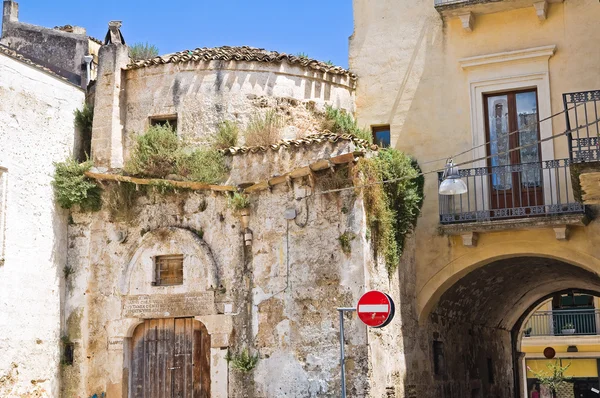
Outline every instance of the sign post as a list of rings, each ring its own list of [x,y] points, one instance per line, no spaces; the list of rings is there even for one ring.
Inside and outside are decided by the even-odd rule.
[[[337,308],[339,313],[340,327],[339,340],[340,338],[340,356],[341,378],[341,397],[346,398],[345,368],[345,359],[344,336],[344,312],[351,312],[356,310],[356,308]]]
[[[369,291],[362,296],[359,300],[356,308],[352,307],[345,307],[337,308],[339,315],[340,331],[339,335],[340,345],[341,392],[341,397],[346,398],[345,361],[344,332],[344,313],[347,312],[357,311],[359,317],[363,323],[370,327],[376,328],[380,328],[389,324],[393,318],[395,313],[395,308],[394,303],[390,296],[379,291]]]

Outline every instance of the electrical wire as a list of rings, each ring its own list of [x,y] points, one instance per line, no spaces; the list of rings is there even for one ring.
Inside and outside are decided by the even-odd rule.
[[[511,153],[518,150],[529,147],[567,135],[573,132],[593,125],[600,122],[600,118],[599,118],[587,124],[579,126],[575,129],[567,130],[561,133],[544,138],[528,144],[524,145],[502,152],[477,158],[475,159],[455,164],[453,165],[457,167],[473,163]],[[377,181],[356,186],[349,187],[316,192],[314,193],[319,195],[343,191],[347,190],[358,189],[375,185],[379,185],[412,179],[434,173],[444,172],[445,168],[441,168],[419,173],[413,176],[405,176],[387,180]]]
[[[445,161],[450,158],[456,158],[460,156],[480,148],[492,143],[496,143],[500,140],[498,139],[494,140],[490,140],[484,143],[468,149],[464,151],[449,157],[442,158],[421,162],[420,165],[430,164],[441,161]],[[535,124],[539,126],[543,122],[551,119],[571,110],[575,109],[584,103],[579,103],[574,106],[570,108],[565,109],[561,111],[551,115],[536,122]],[[525,129],[517,129],[507,134],[506,137],[509,137],[515,134],[525,131]]]

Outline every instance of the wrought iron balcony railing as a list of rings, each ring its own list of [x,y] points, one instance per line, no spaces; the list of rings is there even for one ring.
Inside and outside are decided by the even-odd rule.
[[[585,206],[574,198],[570,184],[570,159],[537,162],[465,169],[459,171],[461,177],[468,187],[468,193],[452,196],[439,195],[440,223],[445,224],[475,222],[569,214],[584,214]],[[443,180],[442,173],[439,173],[439,184]]]
[[[600,310],[596,309],[585,309],[583,310],[565,310],[543,311],[536,311],[529,319],[524,329],[524,337],[539,336],[560,336],[583,335],[598,335],[600,331]]]
[[[563,94],[563,98],[565,111],[567,134],[571,161],[576,163],[600,161],[600,90],[595,90],[591,91],[577,92]]]

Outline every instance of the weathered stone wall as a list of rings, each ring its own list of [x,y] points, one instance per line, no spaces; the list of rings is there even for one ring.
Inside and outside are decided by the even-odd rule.
[[[178,117],[177,128],[180,136],[193,141],[206,142],[209,136],[216,132],[219,123],[225,120],[236,121],[242,131],[252,117],[263,114],[268,110],[275,110],[283,119],[286,125],[282,138],[299,138],[319,128],[319,121],[314,111],[323,111],[325,103],[352,112],[354,111],[353,81],[349,77],[340,75],[329,75],[295,65],[254,62],[220,61],[203,61],[153,66],[125,71],[126,107],[123,111],[123,120],[126,154],[136,133],[142,133],[148,126],[152,116],[174,115]]]
[[[80,85],[86,74],[85,69],[84,55],[89,54],[89,44],[85,29],[81,29],[76,33],[66,32],[25,23],[18,21],[18,6],[15,1],[4,2],[4,14],[0,43],[20,52],[33,60],[65,77],[75,84]],[[84,86],[88,83],[84,82]]]
[[[66,333],[75,344],[75,365],[66,368],[62,396],[88,396],[105,392],[112,397],[125,396],[129,363],[127,342],[137,321],[124,311],[125,297],[135,294],[207,294],[215,299],[215,306],[208,304],[196,317],[207,326],[212,339],[212,397],[300,397],[337,396],[339,392],[338,306],[353,306],[366,288],[365,263],[371,263],[371,250],[367,240],[362,202],[351,191],[341,194],[318,195],[306,180],[295,180],[293,190],[284,184],[251,196],[249,227],[253,234],[253,246],[244,248],[239,216],[227,206],[227,198],[222,194],[180,193],[164,196],[157,193],[140,194],[135,206],[125,214],[105,209],[95,214],[73,213],[73,223],[69,227],[69,245],[68,264],[75,270],[68,282],[66,308]],[[366,328],[355,318],[348,321],[346,330],[348,386],[349,396],[367,396],[369,384],[367,376],[368,357]],[[184,285],[172,287],[151,286],[152,255],[184,252]],[[236,354],[246,346],[261,356],[253,373],[245,375],[231,368],[225,360],[227,349]],[[343,253],[338,237],[345,232],[355,233],[350,255]],[[289,208],[299,212],[295,220],[285,220],[284,213]],[[269,151],[270,162],[277,163],[281,155]],[[305,149],[306,159],[316,158],[317,154]]]
[[[0,396],[28,396],[36,391],[44,397],[57,397],[59,388],[60,335],[63,269],[66,263],[68,213],[55,206],[51,184],[54,162],[61,161],[71,154],[74,143],[73,111],[83,105],[84,92],[62,79],[0,54],[0,166],[8,170],[2,175],[5,180],[5,262],[0,268],[0,377],[12,372],[12,378],[0,384]]]

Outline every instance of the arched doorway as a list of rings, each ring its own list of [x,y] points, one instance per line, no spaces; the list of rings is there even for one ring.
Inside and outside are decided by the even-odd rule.
[[[427,317],[427,327],[430,340],[433,382],[443,397],[523,397],[522,360],[518,342],[525,315],[543,300],[560,291],[573,290],[599,292],[600,288],[600,277],[596,274],[577,266],[556,259],[540,257],[514,257],[492,261],[464,275],[441,294]]]
[[[210,398],[210,336],[203,324],[192,318],[147,319],[135,329],[132,339],[130,393],[130,398]]]

